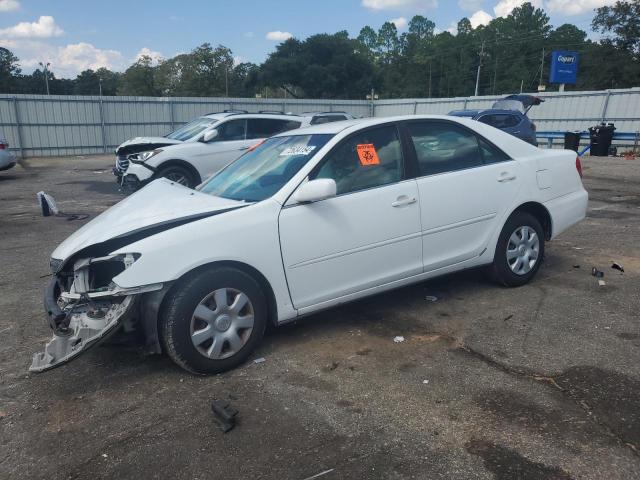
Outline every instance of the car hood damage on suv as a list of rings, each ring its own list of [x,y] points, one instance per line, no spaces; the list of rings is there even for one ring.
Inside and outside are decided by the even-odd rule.
[[[50,261],[53,277],[45,292],[44,305],[53,337],[46,345],[43,351],[35,354],[29,371],[42,372],[66,363],[114,334],[123,323],[129,320],[134,324],[140,312],[138,307],[141,295],[163,290],[163,283],[123,288],[117,284],[117,276],[134,265],[143,252],[115,253],[137,241],[173,228],[247,206],[244,202],[223,199],[186,188],[161,178],[103,213],[74,233],[55,250]]]

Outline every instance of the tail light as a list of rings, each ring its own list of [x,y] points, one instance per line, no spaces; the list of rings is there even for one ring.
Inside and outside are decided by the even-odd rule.
[[[0,150],[3,150],[7,148],[8,146],[9,145],[1,142],[0,143]]]
[[[531,125],[534,132],[537,130],[537,127],[535,123],[531,122]]]
[[[582,166],[581,163],[580,158],[578,155],[576,158],[575,166],[576,164],[576,169],[582,179],[583,176]]]

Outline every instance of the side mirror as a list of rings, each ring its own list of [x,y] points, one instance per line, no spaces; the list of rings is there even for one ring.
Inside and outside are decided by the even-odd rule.
[[[337,191],[336,182],[332,179],[317,179],[309,181],[301,186],[294,195],[294,200],[300,203],[306,203],[319,201],[336,196]]]
[[[217,137],[218,137],[219,133],[217,129],[214,129],[207,131],[204,133],[202,141],[205,143],[209,142]]]

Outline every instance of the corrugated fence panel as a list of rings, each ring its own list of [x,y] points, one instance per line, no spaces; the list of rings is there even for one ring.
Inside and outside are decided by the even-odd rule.
[[[262,99],[248,98],[124,97],[18,95],[0,95],[0,130],[9,141],[11,149],[24,156],[75,155],[109,152],[123,141],[136,136],[161,136],[200,115],[227,110],[245,110],[249,112],[274,111],[291,113],[344,111],[358,117],[403,115],[422,114],[446,114],[452,110],[488,108],[501,96],[383,100],[372,102],[364,100]],[[615,123],[618,131],[633,132],[640,131],[640,88],[591,92],[541,93],[546,101],[541,105],[532,109],[530,115],[537,125],[539,131],[583,130],[603,120]]]

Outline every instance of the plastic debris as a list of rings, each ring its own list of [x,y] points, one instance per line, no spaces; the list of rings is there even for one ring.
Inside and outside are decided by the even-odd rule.
[[[238,413],[237,409],[232,408],[229,402],[222,400],[214,400],[212,403],[212,410],[215,415],[216,421],[224,433],[226,433],[234,428],[236,424],[236,416]]]
[[[624,273],[624,268],[619,263],[615,262],[611,265],[612,270],[613,269],[614,269],[618,270],[623,273]]]
[[[600,286],[605,286],[606,284],[606,282],[605,281],[600,279],[601,280],[598,280],[599,287]]]
[[[312,480],[318,478],[334,471],[335,469],[331,468],[333,469],[326,470],[312,476],[308,477],[305,479],[303,480]]]
[[[405,338],[402,336],[397,336],[392,340],[396,343],[401,343],[405,341]]]
[[[576,269],[580,269],[582,267],[578,264],[576,264],[572,266],[574,267],[572,268]]]
[[[255,359],[254,362],[256,364],[260,364],[266,362],[266,358],[262,357]]]
[[[429,380],[428,379],[424,379],[422,383],[424,384],[428,384],[429,382]]]
[[[593,267],[592,270],[592,276],[596,277],[597,278],[603,278],[605,273],[599,270],[595,267]]]
[[[438,297],[429,295],[425,297],[425,300],[432,302],[436,302],[438,301]]]

